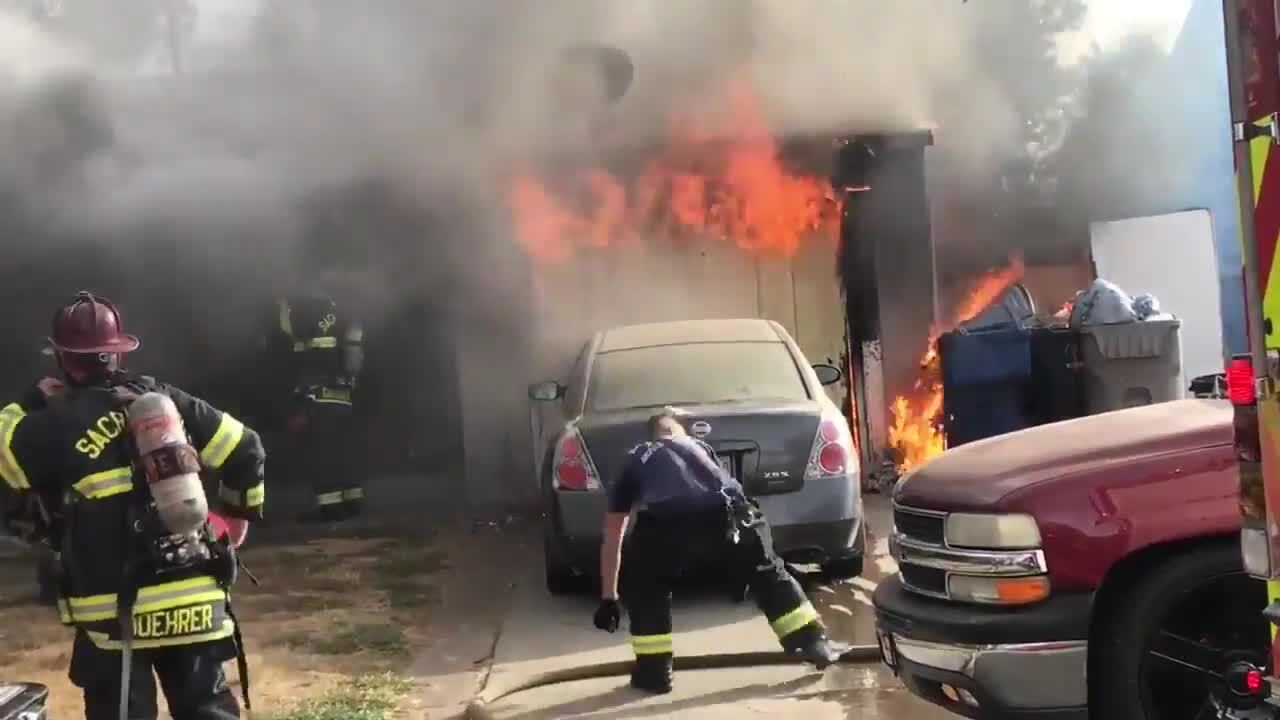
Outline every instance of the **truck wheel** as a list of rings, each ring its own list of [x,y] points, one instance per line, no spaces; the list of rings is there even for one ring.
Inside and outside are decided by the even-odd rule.
[[[1189,720],[1199,717],[1219,717],[1215,706],[1227,689],[1219,679],[1232,663],[1243,660],[1262,666],[1267,665],[1269,630],[1262,613],[1267,603],[1265,584],[1244,574],[1237,545],[1218,544],[1196,547],[1157,564],[1123,592],[1123,598],[1110,617],[1103,618],[1093,639],[1097,670],[1089,673],[1096,684],[1090,716],[1105,720]]]

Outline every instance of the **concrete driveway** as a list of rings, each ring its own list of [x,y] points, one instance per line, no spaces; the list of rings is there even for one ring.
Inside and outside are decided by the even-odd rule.
[[[911,697],[890,674],[875,665],[834,667],[822,674],[800,665],[677,672],[674,693],[656,698],[629,689],[625,677],[561,683],[511,694],[486,706],[487,716],[511,720],[602,717],[615,718],[670,716],[697,718],[757,716],[931,720],[956,717]],[[631,655],[625,627],[614,636],[598,631],[590,623],[597,600],[593,597],[559,598],[549,595],[542,586],[540,563],[532,563],[527,576],[512,588],[511,605],[496,644],[485,694],[489,698],[550,670],[629,660]],[[675,638],[677,655],[771,651],[779,650],[771,630],[750,602],[734,606],[722,597],[702,593],[700,597],[676,597]],[[869,597],[878,579],[896,570],[888,555],[883,533],[891,526],[887,500],[873,495],[867,502],[872,553],[862,578],[832,585],[810,583],[809,594],[835,639],[854,644],[876,644]]]

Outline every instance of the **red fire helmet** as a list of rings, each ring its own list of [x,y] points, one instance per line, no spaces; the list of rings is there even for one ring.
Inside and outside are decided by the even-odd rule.
[[[112,303],[103,298],[97,298],[88,292],[82,290],[72,303],[60,309],[55,313],[52,324],[52,335],[48,339],[52,347],[59,352],[73,354],[127,353],[136,350],[141,344],[137,337],[123,333],[119,313]]]

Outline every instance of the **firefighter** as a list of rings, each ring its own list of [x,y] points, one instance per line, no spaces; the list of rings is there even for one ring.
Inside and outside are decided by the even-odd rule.
[[[365,496],[363,482],[354,459],[356,437],[353,406],[357,380],[363,366],[363,329],[361,324],[327,292],[320,290],[277,301],[278,336],[283,342],[282,352],[291,359],[286,363],[291,389],[289,429],[295,433],[295,472],[307,478],[314,491],[315,507],[302,515],[303,522],[329,522],[350,519],[360,514]],[[322,280],[321,287],[331,284]]]
[[[747,500],[740,485],[719,467],[714,451],[707,444],[689,437],[671,410],[650,418],[651,440],[632,449],[618,482],[609,488],[601,556],[602,600],[593,620],[597,628],[614,633],[622,617],[617,593],[620,559],[625,580],[622,596],[630,616],[633,651],[637,655],[630,680],[632,687],[657,694],[671,691],[673,656],[671,589],[674,581],[686,571],[716,564],[737,578],[745,578],[784,649],[823,670],[838,658],[838,651],[829,641],[816,611],[774,551],[768,526],[756,503]],[[637,511],[636,527],[623,554],[622,540],[631,511]]]
[[[83,691],[86,720],[157,719],[156,675],[174,720],[220,720],[240,717],[237,701],[227,686],[222,663],[238,658],[242,687],[247,689],[247,674],[237,626],[229,604],[228,590],[235,577],[235,549],[244,539],[250,522],[263,516],[265,454],[258,435],[230,415],[181,390],[150,378],[126,375],[121,357],[139,347],[138,338],[122,333],[119,313],[110,302],[84,292],[54,315],[49,343],[61,370],[62,380],[45,378],[19,401],[0,409],[0,469],[6,507],[25,507],[26,511],[8,516],[9,527],[33,540],[51,540],[58,552],[59,615],[75,632],[69,676]],[[141,472],[125,417],[131,402],[149,391],[169,396],[181,417],[191,446],[190,469],[217,472],[222,513],[229,531],[227,540],[216,540],[207,522],[189,537],[169,534]]]

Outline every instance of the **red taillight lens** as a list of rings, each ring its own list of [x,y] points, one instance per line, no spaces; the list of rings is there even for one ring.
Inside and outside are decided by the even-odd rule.
[[[1245,688],[1248,693],[1256,694],[1261,692],[1264,685],[1262,672],[1258,670],[1254,669],[1246,672],[1245,677]]]
[[[839,444],[831,443],[822,447],[819,452],[818,459],[819,465],[823,472],[830,475],[841,474],[845,472],[847,464],[847,457],[844,449]]]
[[[806,479],[846,476],[855,471],[856,462],[852,456],[852,450],[847,431],[843,425],[843,420],[828,414],[823,417],[819,425],[806,473]]]
[[[585,491],[601,488],[598,474],[581,435],[576,428],[570,427],[556,446],[553,461],[553,488],[565,491]]]
[[[819,429],[819,436],[824,443],[837,443],[841,438],[841,433],[839,428],[832,420],[823,420]]]
[[[1254,374],[1251,359],[1237,357],[1232,360],[1229,366],[1227,374],[1228,395],[1232,403],[1238,405],[1251,405],[1255,402],[1254,381]]]
[[[579,461],[575,459],[565,461],[558,465],[556,471],[558,488],[565,490],[584,490],[588,488],[589,473],[586,467]]]

